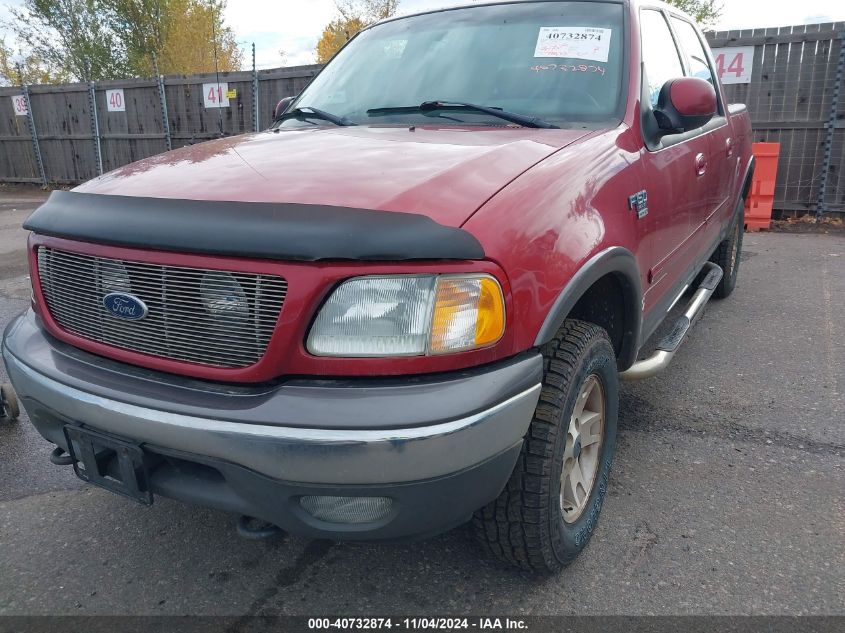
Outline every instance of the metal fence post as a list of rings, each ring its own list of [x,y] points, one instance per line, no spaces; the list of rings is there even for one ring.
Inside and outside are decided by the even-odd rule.
[[[260,131],[259,110],[259,90],[258,75],[256,65],[256,49],[254,41],[252,47],[252,72],[253,76],[252,79],[253,113],[254,119],[254,131],[256,132]]]
[[[172,150],[172,141],[170,129],[164,81],[164,75],[158,75],[158,88],[161,107],[163,118],[163,123],[166,140],[167,151]]]
[[[30,96],[28,85],[22,85],[21,88],[26,102],[27,112],[27,119],[33,147],[41,180],[43,186],[47,187],[47,180],[39,144]]]
[[[101,139],[99,127],[98,113],[96,101],[95,83],[93,81],[89,83],[89,103],[92,133],[94,140],[95,156],[97,164],[98,176],[104,173],[102,156]]]
[[[828,120],[826,126],[826,134],[824,146],[823,162],[821,170],[815,221],[820,222],[822,215],[827,211],[826,195],[828,176],[831,169],[832,152],[836,126],[836,119],[845,69],[845,32],[840,32],[838,37],[841,41],[839,58],[837,64]]]

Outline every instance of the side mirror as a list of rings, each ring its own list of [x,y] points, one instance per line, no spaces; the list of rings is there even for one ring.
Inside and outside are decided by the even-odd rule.
[[[274,121],[286,111],[290,105],[295,99],[295,96],[290,96],[284,98],[279,101],[274,111],[273,118]]]
[[[657,105],[653,111],[660,130],[667,134],[684,132],[699,128],[705,125],[717,113],[717,100],[715,91],[712,85],[704,79],[692,77],[685,77],[669,80],[663,86],[660,92]]]

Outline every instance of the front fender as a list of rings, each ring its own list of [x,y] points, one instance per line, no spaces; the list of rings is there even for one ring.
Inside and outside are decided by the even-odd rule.
[[[549,342],[560,328],[578,301],[598,280],[607,275],[613,275],[619,282],[623,292],[623,302],[625,306],[625,327],[618,361],[621,370],[628,367],[636,360],[642,321],[642,293],[639,270],[635,257],[630,251],[622,247],[615,246],[606,249],[596,254],[579,269],[558,296],[546,317],[535,339],[535,345],[539,346]]]
[[[513,312],[507,318],[513,331],[515,352],[539,346],[552,338],[572,308],[588,289],[604,275],[613,274],[623,293],[625,318],[619,363],[622,368],[634,361],[641,329],[643,279],[638,261],[647,257],[642,225],[629,207],[629,197],[644,188],[640,159],[641,145],[633,131],[622,125],[589,136],[546,159],[505,187],[462,226],[480,240],[487,257],[495,262],[506,272],[512,291]]]

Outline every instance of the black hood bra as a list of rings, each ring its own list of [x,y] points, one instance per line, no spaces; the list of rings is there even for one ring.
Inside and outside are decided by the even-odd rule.
[[[117,246],[228,256],[301,261],[339,260],[382,261],[435,260],[479,260],[484,258],[484,250],[476,238],[464,229],[443,226],[425,215],[306,204],[183,200],[56,191],[25,222],[23,227],[38,234]]]

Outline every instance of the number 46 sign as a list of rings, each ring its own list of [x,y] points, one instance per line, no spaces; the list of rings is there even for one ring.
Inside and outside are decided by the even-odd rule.
[[[751,79],[752,67],[754,55],[754,46],[746,47],[727,47],[714,49],[716,68],[721,80],[722,84],[731,84],[750,83]]]

